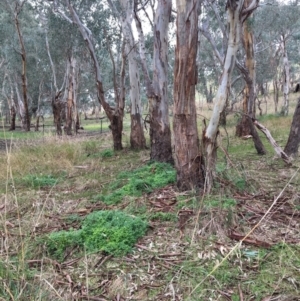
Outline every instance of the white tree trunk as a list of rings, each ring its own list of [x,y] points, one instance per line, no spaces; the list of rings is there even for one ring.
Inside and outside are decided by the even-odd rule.
[[[153,80],[150,79],[149,73],[149,69],[145,51],[145,41],[141,22],[137,14],[137,6],[135,9],[135,18],[139,41],[141,62],[143,71],[149,105],[150,137],[150,156],[151,160],[163,162],[173,162],[172,154],[171,137],[168,106],[168,80],[167,76],[168,72],[168,28],[172,4],[172,0],[158,0],[153,30],[154,40],[153,69]]]
[[[26,116],[24,104],[22,98],[21,98],[18,86],[17,81],[15,81],[15,88],[17,99],[18,107],[18,111],[21,122],[21,126],[23,130],[26,130],[26,125],[27,127],[26,120]]]
[[[131,129],[130,140],[132,148],[145,148],[145,139],[142,126],[142,107],[140,93],[140,85],[139,70],[138,65],[136,59],[138,55],[135,48],[135,43],[132,31],[133,11],[133,0],[130,1],[126,0],[119,0],[122,8],[121,20],[122,30],[126,43],[126,49],[128,62],[129,72],[130,89],[131,109]]]
[[[229,28],[228,46],[224,64],[223,71],[219,87],[217,93],[214,107],[212,115],[208,126],[206,130],[204,139],[205,143],[206,159],[206,192],[209,192],[211,190],[213,178],[213,174],[215,167],[216,154],[217,142],[216,140],[217,138],[220,115],[224,108],[226,104],[227,94],[228,88],[230,84],[231,76],[232,71],[235,65],[236,55],[239,46],[240,36],[240,22],[239,17],[241,9],[242,9],[243,1],[227,1],[233,4],[227,4],[227,8]]]
[[[282,40],[283,56],[283,74],[284,72],[283,78],[284,76],[283,87],[284,103],[283,105],[282,112],[284,116],[288,115],[289,109],[289,85],[290,79],[289,64],[286,46],[286,41],[284,36],[282,36]]]

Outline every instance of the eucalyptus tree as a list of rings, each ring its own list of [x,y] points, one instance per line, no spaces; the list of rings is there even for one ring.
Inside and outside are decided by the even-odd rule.
[[[92,32],[86,25],[89,22],[84,22],[80,19],[78,14],[75,10],[71,2],[67,0],[62,3],[58,1],[55,1],[54,5],[54,12],[59,12],[63,18],[72,23],[76,25],[89,51],[90,57],[92,61],[97,90],[98,99],[105,112],[107,116],[110,121],[110,127],[112,131],[114,149],[118,150],[122,148],[122,122],[118,122],[123,119],[123,109],[122,102],[116,102],[114,108],[109,104],[106,98],[105,93],[101,72],[99,61],[96,50],[102,47],[98,43],[96,49]],[[71,17],[66,14],[65,7],[67,8]],[[97,9],[97,5],[98,4],[94,3],[95,7],[93,8]],[[88,17],[85,21],[89,21]]]
[[[212,86],[216,87],[222,72],[224,60],[224,54],[226,47],[227,39],[227,35],[224,23],[226,23],[226,13],[224,10],[224,1],[213,1],[203,0],[203,14],[201,15],[199,27],[199,46],[198,55],[199,85],[200,91],[205,95],[207,102],[212,102],[213,98]]]
[[[244,6],[244,1],[240,0],[237,1],[233,0],[227,0],[226,6],[228,17],[228,31],[229,29],[228,38],[227,49],[223,67],[223,70],[219,86],[217,93],[212,115],[208,125],[205,131],[204,137],[206,157],[206,166],[205,189],[209,192],[212,187],[216,161],[217,139],[220,116],[226,104],[227,94],[231,80],[231,75],[236,62],[236,56],[239,47],[241,24],[243,24],[251,12],[257,8],[258,4],[258,0],[253,0],[246,6]]]
[[[111,0],[108,0],[108,3],[114,15],[119,21],[121,25],[123,34],[126,44],[126,49],[128,64],[129,73],[130,89],[131,111],[131,122],[130,143],[132,148],[137,149],[145,148],[146,142],[143,130],[142,121],[142,108],[140,90],[140,78],[139,73],[140,73],[136,59],[138,55],[136,49],[132,26],[133,14],[134,0],[120,0],[115,3]]]
[[[137,28],[140,47],[140,52],[141,64],[143,71],[146,90],[149,106],[150,138],[150,156],[151,160],[163,162],[173,162],[171,140],[171,134],[169,118],[169,108],[168,104],[169,100],[168,93],[168,30],[171,14],[172,0],[158,0],[154,19],[154,23],[151,27],[151,32],[153,36],[154,43],[152,70],[148,69],[149,63],[147,59],[144,32],[141,19],[138,14],[139,8],[137,0],[135,0],[135,5],[134,14]],[[150,74],[152,72],[152,80]]]
[[[1,15],[1,24],[0,35],[3,42],[0,46],[0,52],[6,60],[5,72],[6,74],[5,91],[8,91],[7,95],[11,95],[9,107],[12,108],[11,104],[15,105],[15,110],[21,121],[21,124],[24,130],[30,130],[30,121],[31,115],[35,113],[37,105],[38,87],[42,78],[43,70],[41,67],[42,61],[39,54],[43,51],[41,45],[41,37],[37,19],[31,2],[21,1],[0,1],[0,7],[3,8]],[[11,91],[13,86],[13,94]],[[10,113],[14,114],[14,110]]]
[[[245,83],[243,89],[243,114],[241,119],[237,126],[237,135],[242,136],[251,134],[253,138],[254,144],[258,154],[264,154],[265,150],[253,123],[252,118],[254,118],[254,109],[256,96],[255,83],[255,66],[254,47],[252,27],[252,19],[249,20],[252,11],[250,8],[246,21],[245,18],[240,18],[240,23],[238,26],[237,35],[241,35],[244,48],[244,52],[240,49],[242,54],[236,64],[236,77],[233,81],[229,80],[224,108],[220,116],[219,123],[223,125],[226,124],[226,108],[228,105],[228,98],[230,93],[233,94],[233,88],[236,83],[240,83],[239,79],[243,78]],[[224,67],[224,55],[228,42],[228,35],[223,22],[224,15],[221,14],[220,6],[220,2],[215,2],[205,1],[206,12],[205,17],[201,19],[201,24],[199,28],[200,32],[206,39],[217,62],[219,69]],[[244,1],[243,7],[244,11],[254,3],[253,1]]]
[[[202,164],[202,157],[200,153],[198,132],[197,127],[195,97],[195,90],[197,82],[197,77],[196,62],[198,42],[198,17],[200,13],[200,8],[201,1],[196,1],[188,0],[186,1],[176,0],[177,14],[177,18],[176,23],[177,27],[176,34],[175,62],[174,75],[174,117],[173,121],[175,154],[175,163],[177,174],[177,187],[181,190],[187,190],[196,189],[204,186],[204,178]]]
[[[80,39],[77,31],[71,24],[66,22],[60,15],[53,14],[48,6],[37,3],[36,10],[39,19],[43,37],[43,44],[47,56],[43,58],[47,63],[48,74],[44,78],[45,85],[48,89],[49,97],[51,105],[57,134],[62,136],[62,125],[65,121],[64,130],[67,135],[71,135],[73,130],[79,127],[79,119],[77,107],[77,100],[79,84],[79,70],[80,62],[77,58],[82,56],[83,48],[78,40]],[[57,35],[57,32],[64,32],[68,38],[62,35]]]
[[[254,55],[255,48],[253,28],[253,16],[252,11],[249,11],[247,18],[241,25],[242,29],[242,42],[245,55],[245,61],[243,65],[238,61],[237,66],[242,75],[244,79],[246,84],[244,89],[243,102],[243,113],[242,117],[236,127],[236,135],[240,137],[243,136],[251,135],[253,139],[256,150],[259,155],[263,155],[267,153],[262,142],[257,132],[253,122],[255,118],[255,101],[257,97],[256,86],[256,68],[255,53]],[[251,5],[252,0],[245,0],[244,5],[245,9]]]
[[[298,63],[298,50],[296,45],[299,34],[300,10],[299,6],[292,1],[285,2],[275,1],[264,1],[256,14],[254,22],[257,44],[257,54],[258,82],[273,80],[275,108],[275,112],[277,112],[279,90],[281,89],[283,93],[283,97],[284,101],[280,112],[284,115],[288,114],[289,102],[289,96],[291,85],[292,70],[291,66],[296,66]],[[297,50],[295,52],[295,45]]]
[[[21,0],[23,1],[16,0],[12,2],[7,0],[5,0],[6,6],[10,12],[12,18],[15,25],[17,35],[19,42],[19,46],[17,51],[21,58],[22,65],[21,69],[22,91],[22,98],[19,92],[19,88],[17,82],[17,78],[15,81],[15,85],[16,93],[19,105],[21,119],[22,121],[22,128],[27,131],[30,131],[30,124],[28,92],[27,73],[26,75],[27,69],[27,56],[24,39],[22,32],[22,26],[20,20],[20,15],[27,0]]]

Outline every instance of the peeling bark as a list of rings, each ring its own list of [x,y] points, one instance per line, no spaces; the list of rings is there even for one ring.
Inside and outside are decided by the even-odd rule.
[[[68,77],[66,88],[66,102],[65,100],[66,108],[65,107],[66,115],[66,121],[64,129],[66,134],[68,135],[72,135],[72,128],[74,123],[74,132],[77,132],[76,129],[77,110],[76,109],[76,92],[77,88],[76,73],[76,60],[72,55],[69,59],[68,64],[67,71],[68,69],[67,79]]]
[[[140,48],[140,55],[146,84],[146,88],[149,105],[150,137],[150,158],[155,161],[173,163],[171,141],[171,134],[169,118],[168,99],[168,93],[167,89],[168,85],[167,71],[168,65],[168,60],[167,56],[168,52],[168,27],[171,10],[172,0],[158,0],[154,25],[154,47],[153,66],[154,64],[153,80],[151,81],[147,64],[145,52],[145,45],[142,27],[135,8],[135,19],[138,32]]]
[[[175,153],[175,164],[177,172],[177,186],[181,191],[202,188],[204,185],[204,177],[202,167],[202,157],[200,153],[196,116],[195,94],[195,90],[197,82],[197,75],[196,60],[198,41],[198,8],[199,2],[177,0],[177,26],[175,56],[174,81],[174,118],[173,123],[174,131]]]
[[[254,145],[259,155],[263,155],[267,153],[260,138],[253,124],[252,118],[255,118],[255,102],[257,94],[256,89],[256,76],[255,67],[256,63],[255,60],[254,49],[253,34],[251,26],[251,19],[247,19],[243,24],[243,31],[242,40],[246,55],[245,67],[239,66],[238,64],[239,69],[243,76],[246,83],[244,91],[243,106],[243,112],[244,114],[239,122],[236,127],[236,135],[239,137],[251,135],[253,139]],[[245,7],[250,7],[252,0],[246,0],[244,4]]]
[[[23,100],[22,98],[24,108],[23,121],[23,129],[27,131],[30,131],[30,119],[28,101],[27,85],[26,66],[27,62],[26,57],[26,53],[23,36],[22,35],[20,27],[19,19],[18,17],[22,9],[22,7],[25,2],[24,0],[21,4],[17,3],[16,4],[14,15],[15,25],[17,30],[19,41],[21,47],[21,51],[19,53],[21,57],[22,61],[22,73],[21,71],[22,84]]]
[[[212,115],[204,136],[204,142],[206,154],[206,175],[205,179],[206,187],[205,186],[206,192],[210,192],[213,182],[213,174],[215,169],[216,159],[217,142],[218,128],[220,119],[220,115],[226,105],[227,93],[230,83],[231,76],[235,63],[237,50],[239,45],[240,29],[240,23],[239,18],[242,7],[243,1],[227,1],[228,20],[229,26],[228,45],[222,75],[217,93],[214,107]]]

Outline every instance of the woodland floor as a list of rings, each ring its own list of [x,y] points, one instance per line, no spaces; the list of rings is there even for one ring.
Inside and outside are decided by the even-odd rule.
[[[2,175],[0,189],[0,215],[1,219],[0,234],[0,300],[162,300],[178,300],[285,301],[300,300],[300,191],[299,158],[295,159],[291,166],[286,166],[269,148],[267,156],[257,156],[250,140],[243,141],[230,135],[230,145],[227,156],[220,148],[215,188],[211,194],[203,196],[200,192],[191,191],[179,193],[174,185],[169,185],[138,197],[126,197],[118,204],[108,205],[94,198],[122,171],[129,171],[144,165],[149,159],[149,151],[133,152],[127,148],[106,158],[99,156],[99,152],[109,148],[108,134],[99,135],[90,133],[87,138],[82,132],[78,137],[58,139],[54,138],[40,139],[20,144],[16,141],[12,150],[2,157],[9,157],[12,162],[8,164],[5,158],[0,166],[2,170],[11,165]],[[150,224],[147,234],[139,240],[132,252],[120,258],[101,253],[86,254],[75,247],[66,252],[63,260],[57,261],[49,256],[43,246],[35,243],[43,236],[54,231],[76,229],[80,226],[80,220],[95,210],[121,210],[129,214],[146,218]],[[31,173],[53,173],[62,169],[65,175],[64,180],[51,187],[33,189],[17,181]],[[226,149],[226,133],[221,130],[220,143]],[[6,149],[8,140],[0,140],[0,146]],[[21,166],[27,160],[28,165]]]

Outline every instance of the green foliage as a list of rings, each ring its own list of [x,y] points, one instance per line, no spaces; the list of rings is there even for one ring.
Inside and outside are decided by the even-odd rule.
[[[81,229],[76,230],[53,232],[46,239],[46,243],[49,254],[60,260],[64,258],[66,250],[78,246],[82,249],[85,248],[89,252],[93,252],[102,251],[117,256],[121,256],[131,251],[137,240],[144,235],[147,229],[147,223],[143,221],[139,218],[128,215],[120,211],[95,211],[87,216],[83,222]]]
[[[59,180],[60,179],[52,175],[44,175],[40,174],[42,175],[28,175],[24,177],[23,177],[21,181],[27,186],[35,189],[39,189],[42,188],[56,185]]]
[[[81,235],[81,230],[71,230],[69,231],[64,231],[54,232],[49,235],[46,239],[46,243],[47,249],[50,255],[51,255],[55,258],[62,261],[64,259],[65,253],[67,249],[71,249],[77,246],[81,246],[83,245],[83,241]]]
[[[144,166],[131,172],[123,172],[119,174],[116,181],[110,184],[107,190],[113,192],[109,194],[102,194],[95,197],[96,200],[100,200],[107,204],[116,204],[120,202],[125,196],[129,196],[140,197],[144,193],[149,193],[156,189],[175,182],[176,177],[175,170],[170,164],[164,163],[160,163],[156,162]]]
[[[140,237],[142,237],[145,233],[147,228],[147,224],[139,218],[128,215],[120,211],[98,211],[88,215],[83,224],[82,229],[82,234],[87,250],[93,251],[100,250],[118,256],[123,255],[131,251],[132,247]]]

